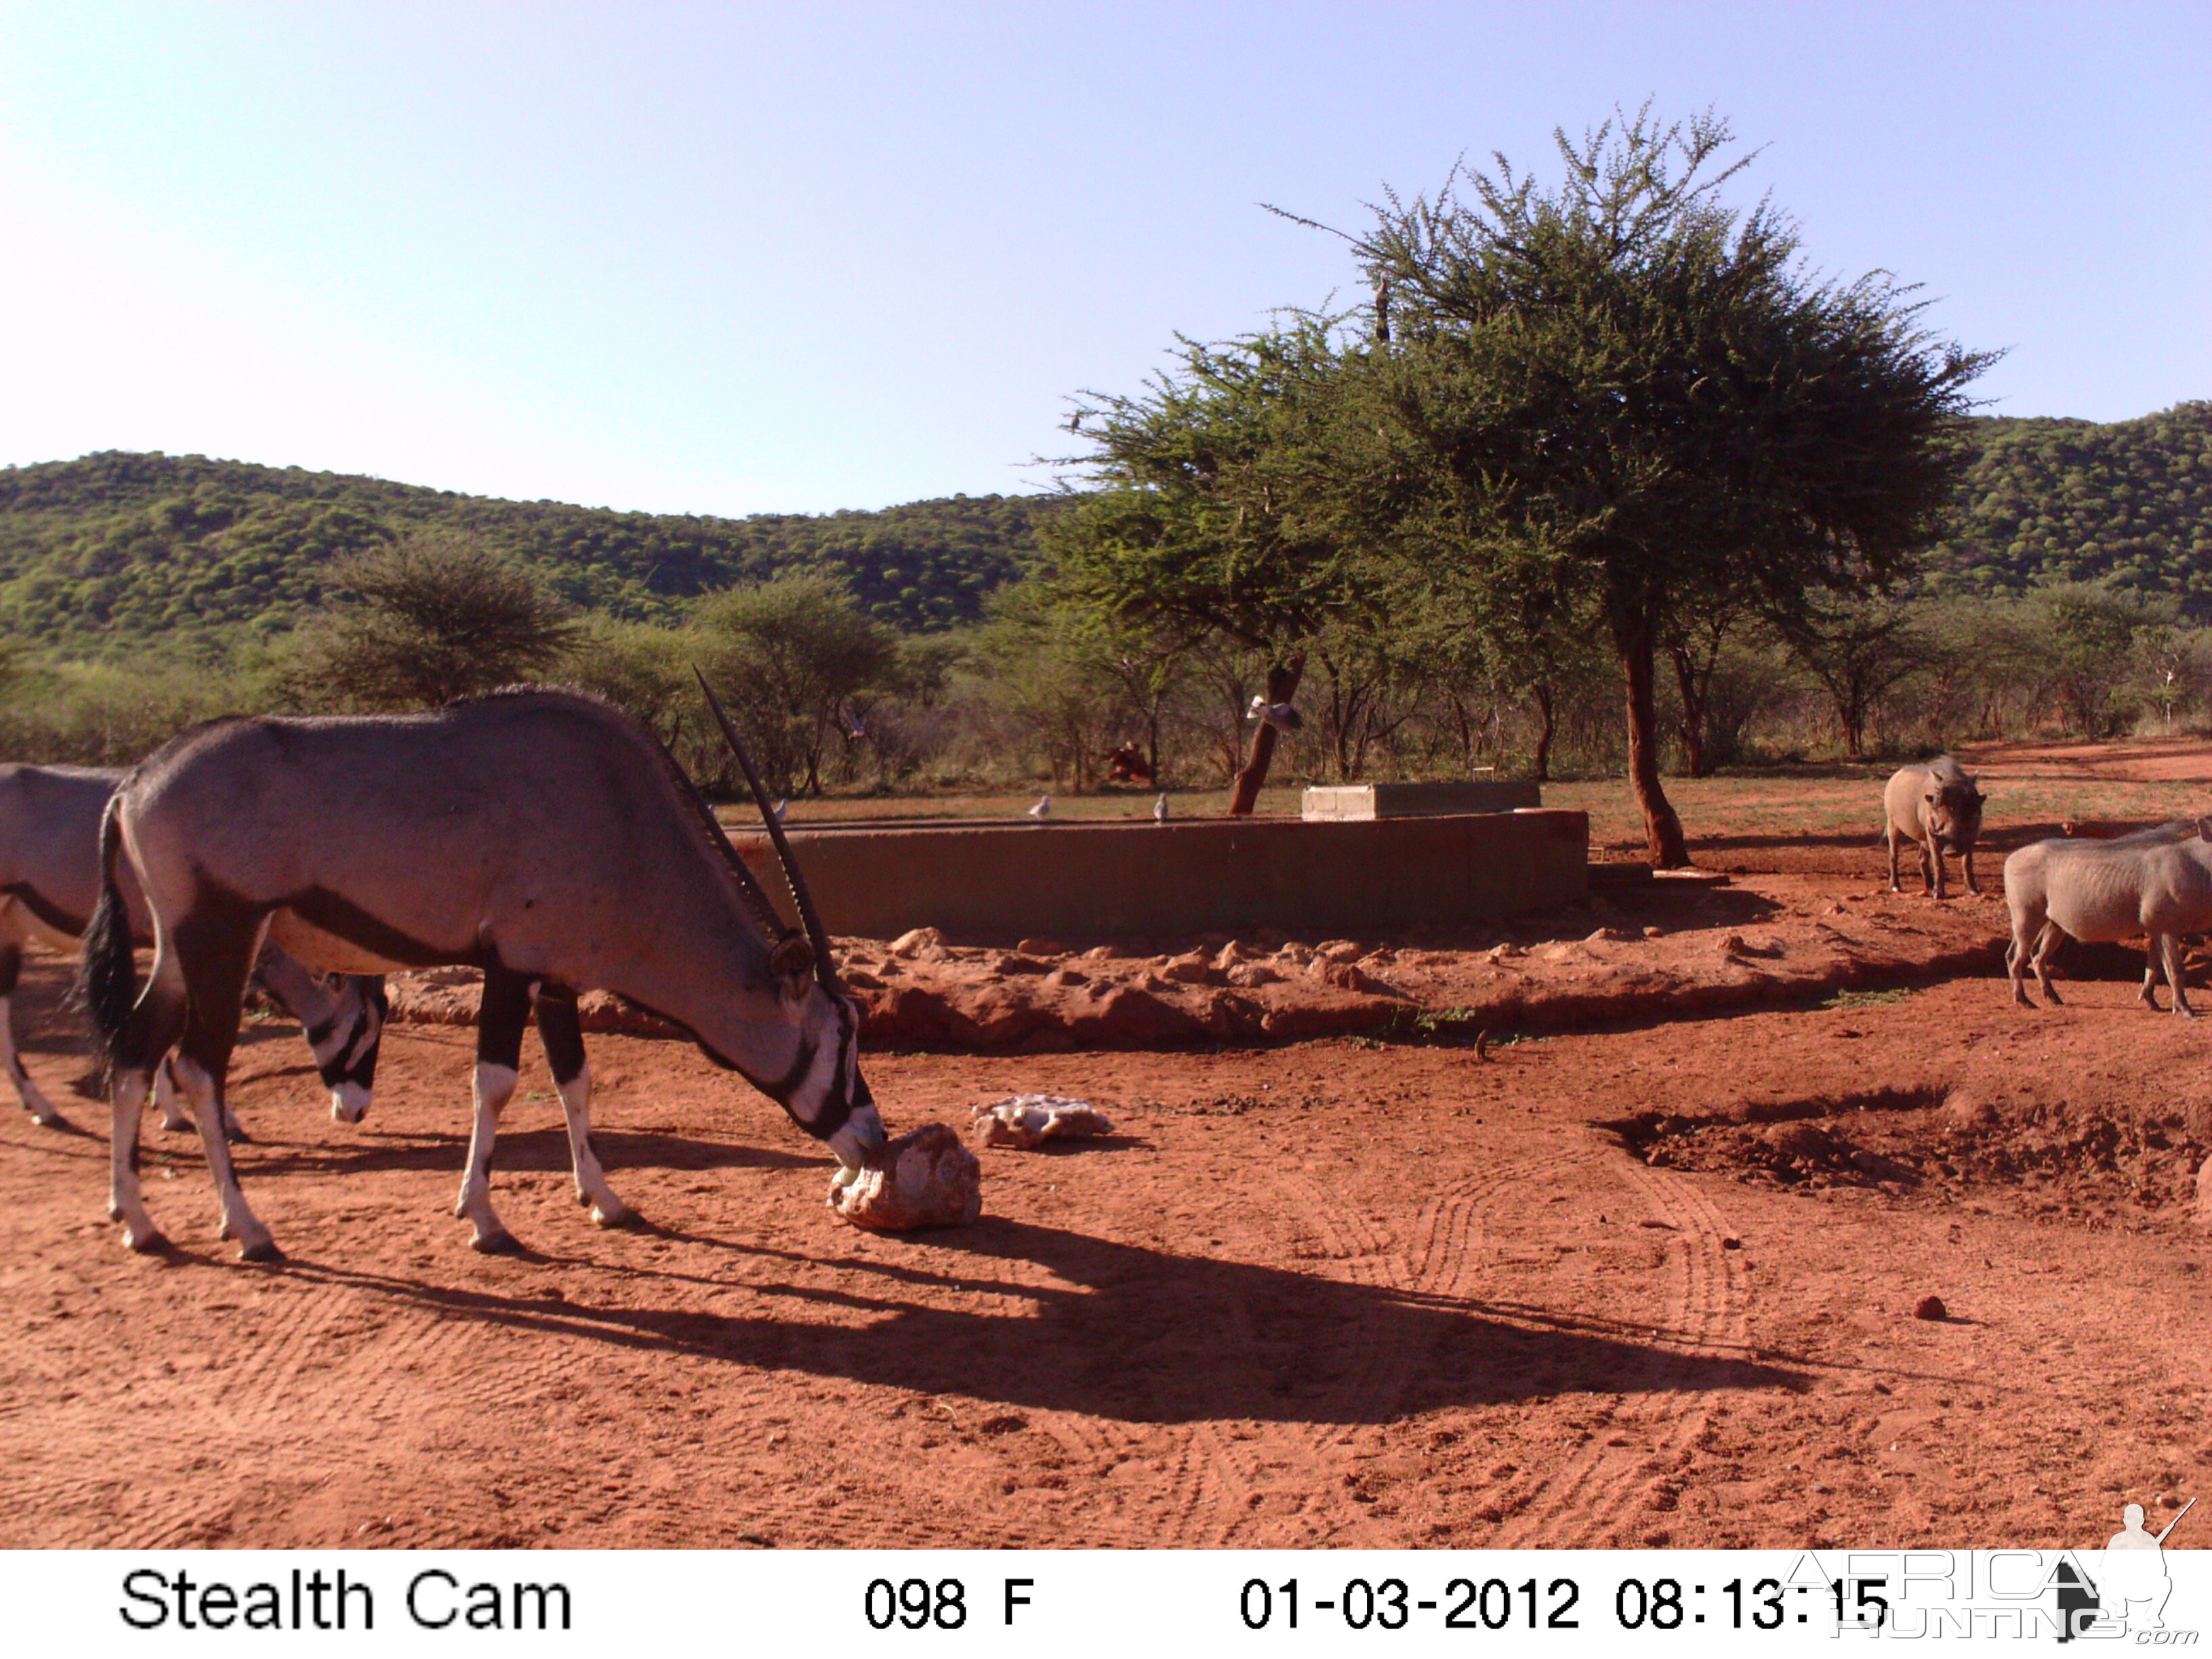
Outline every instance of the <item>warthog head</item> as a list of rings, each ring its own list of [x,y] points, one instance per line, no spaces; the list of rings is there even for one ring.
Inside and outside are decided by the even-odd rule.
[[[1973,778],[1963,776],[1949,779],[1933,778],[1923,793],[1922,811],[1925,822],[1941,846],[1950,852],[1962,854],[1972,848],[1979,833],[1984,799]]]

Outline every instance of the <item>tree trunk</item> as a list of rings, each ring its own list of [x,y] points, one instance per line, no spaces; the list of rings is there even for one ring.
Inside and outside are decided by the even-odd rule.
[[[1540,722],[1533,769],[1534,780],[1540,782],[1549,781],[1548,763],[1555,733],[1555,700],[1553,688],[1548,682],[1541,682],[1534,688],[1533,693],[1540,712]]]
[[[1258,722],[1245,766],[1238,775],[1229,811],[1231,816],[1251,815],[1270,768],[1277,738],[1276,729],[1264,720]],[[1304,664],[1304,654],[1299,652],[1285,664],[1271,666],[1267,676],[1266,699],[1270,705],[1292,701],[1298,686]]]
[[[1856,682],[1846,678],[1842,690],[1834,694],[1839,724],[1845,743],[1847,758],[1858,759],[1863,756],[1864,733],[1872,699],[1871,692],[1863,692]]]
[[[1451,707],[1462,750],[1462,773],[1471,778],[1474,775],[1474,756],[1477,751],[1474,733],[1474,726],[1465,702],[1455,692],[1447,692],[1447,698]]]
[[[1656,868],[1680,868],[1691,865],[1679,816],[1666,798],[1661,780],[1656,695],[1656,654],[1654,633],[1648,611],[1640,608],[1614,616],[1613,630],[1626,681],[1630,777],[1644,819],[1650,855]]]
[[[1706,744],[1707,714],[1711,669],[1701,678],[1688,646],[1678,644],[1669,647],[1683,710],[1680,728],[1688,773],[1692,779],[1708,776],[1711,769]]]

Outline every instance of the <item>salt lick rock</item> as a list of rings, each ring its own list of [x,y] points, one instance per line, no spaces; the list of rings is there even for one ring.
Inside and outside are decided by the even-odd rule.
[[[895,1231],[974,1223],[981,1214],[981,1164],[949,1126],[931,1123],[890,1141],[866,1167],[857,1170],[841,1169],[833,1178],[828,1201],[832,1212],[848,1224],[870,1231]]]

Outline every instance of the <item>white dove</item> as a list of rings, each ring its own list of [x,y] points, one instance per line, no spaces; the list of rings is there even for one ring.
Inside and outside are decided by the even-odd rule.
[[[1298,730],[1303,725],[1302,717],[1293,705],[1288,702],[1269,704],[1263,695],[1255,694],[1249,704],[1249,714],[1281,733]]]
[[[1028,816],[1039,823],[1044,823],[1049,820],[1051,811],[1050,797],[1048,793],[1040,797],[1039,800],[1028,810]]]
[[[1156,822],[1164,823],[1169,821],[1170,814],[1169,797],[1166,793],[1161,793],[1157,799],[1152,810],[1152,815]]]

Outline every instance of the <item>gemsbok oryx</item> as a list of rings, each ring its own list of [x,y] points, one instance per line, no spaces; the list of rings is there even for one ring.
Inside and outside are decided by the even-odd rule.
[[[11,999],[20,975],[22,948],[33,942],[74,957],[95,904],[100,884],[98,842],[103,810],[124,773],[88,768],[0,764],[0,1062],[33,1121],[52,1127],[61,1116],[24,1068],[14,1042]],[[380,979],[345,979],[327,985],[272,946],[264,950],[255,965],[255,978],[304,1028],[337,1119],[358,1122],[370,1099],[386,1004]],[[125,872],[122,891],[135,940],[151,943],[151,927],[137,885]],[[154,1091],[167,1129],[192,1127],[178,1106],[165,1067],[157,1076]]]
[[[532,1006],[565,1114],[577,1194],[603,1226],[634,1218],[608,1183],[588,1139],[589,1076],[574,1001],[579,992],[605,988],[687,1028],[712,1060],[739,1073],[853,1169],[884,1145],[884,1129],[857,1064],[858,1015],[836,980],[827,938],[781,832],[767,818],[805,931],[787,927],[666,748],[629,717],[582,695],[523,687],[399,717],[228,718],[182,734],[135,769],[115,793],[101,826],[102,887],[78,980],[109,1067],[112,1124],[111,1212],[136,1250],[161,1243],[141,1197],[135,1152],[138,1111],[159,1057],[169,1050],[196,1108],[227,1237],[252,1261],[281,1254],[240,1192],[227,1145],[207,1129],[219,1106],[246,973],[262,932],[307,964],[332,972],[471,964],[483,971],[471,1146],[455,1213],[471,1220],[477,1249],[515,1249],[489,1200],[489,1170],[499,1114],[514,1090],[523,1030]],[[126,863],[145,891],[156,937],[150,982],[137,992],[118,882]],[[751,767],[717,703],[714,710],[750,778]]]

